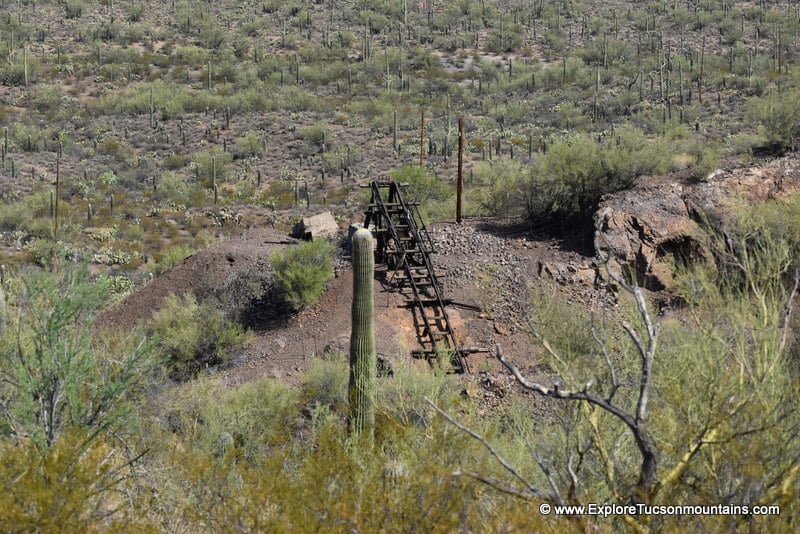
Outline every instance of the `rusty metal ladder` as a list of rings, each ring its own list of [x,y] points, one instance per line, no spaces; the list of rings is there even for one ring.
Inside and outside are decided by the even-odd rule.
[[[417,337],[424,348],[411,351],[416,356],[429,360],[436,359],[444,355],[449,357],[452,370],[459,373],[469,372],[466,356],[470,350],[463,350],[458,347],[442,295],[441,288],[429,254],[435,252],[431,238],[420,216],[415,202],[406,202],[401,194],[402,184],[394,181],[374,181],[368,186],[371,190],[371,199],[366,211],[365,228],[374,225],[374,232],[378,243],[376,261],[386,264],[392,274],[389,280],[411,290],[409,305],[415,312],[415,323],[417,327]]]

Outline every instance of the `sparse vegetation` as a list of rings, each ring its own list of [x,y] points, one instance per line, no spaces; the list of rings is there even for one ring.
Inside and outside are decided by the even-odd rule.
[[[425,222],[453,218],[459,117],[465,118],[463,167],[469,216],[526,218],[529,227],[584,227],[603,195],[631,187],[645,177],[677,171],[684,183],[706,180],[719,163],[796,151],[800,125],[800,11],[794,2],[527,2],[522,0],[245,2],[2,1],[0,15],[0,526],[7,531],[554,531],[798,531],[800,460],[797,320],[792,306],[800,254],[797,195],[739,209],[740,219],[700,239],[705,255],[678,265],[669,303],[622,299],[603,319],[546,292],[513,297],[534,309],[528,325],[503,325],[493,310],[503,298],[496,263],[468,266],[482,312],[498,333],[513,327],[532,333],[531,376],[547,391],[544,399],[508,392],[507,402],[487,409],[471,381],[401,362],[375,382],[374,447],[365,451],[347,431],[347,363],[340,354],[314,358],[304,374],[292,369],[291,386],[264,376],[246,384],[230,383],[216,371],[242,357],[280,357],[281,344],[250,355],[253,333],[241,324],[265,317],[286,320],[317,302],[333,277],[334,246],[323,240],[294,245],[202,292],[166,296],[163,305],[136,328],[100,330],[93,316],[214,241],[264,224],[283,230],[308,212],[331,210],[339,221],[361,219],[364,182],[387,177],[408,184],[404,198],[417,202]],[[531,513],[539,504],[632,503],[644,499],[659,505],[781,505],[781,515],[561,517]],[[640,344],[653,336],[648,319],[659,325],[658,346],[647,368]],[[456,429],[426,399],[481,436],[480,441]],[[634,413],[646,382],[651,399],[645,416]],[[284,301],[267,300],[274,281]]]

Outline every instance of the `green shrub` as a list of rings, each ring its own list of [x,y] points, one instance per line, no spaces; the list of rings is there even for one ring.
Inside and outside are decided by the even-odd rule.
[[[272,255],[271,260],[277,282],[287,304],[295,311],[316,303],[325,291],[326,285],[333,276],[332,260],[334,248],[332,244],[324,240],[316,240],[285,249]]]
[[[157,198],[162,198],[168,200],[175,206],[183,206],[190,205],[194,199],[204,194],[200,184],[189,182],[185,177],[173,172],[168,171],[163,173],[158,179]]]
[[[64,2],[65,18],[68,19],[79,19],[82,15],[85,7],[85,3],[81,0],[68,0]]]
[[[87,268],[69,266],[50,273],[28,268],[18,280],[12,281],[11,303],[14,309],[12,335],[0,335],[0,364],[4,370],[4,379],[0,385],[0,429],[9,429],[26,443],[33,443],[41,452],[50,449],[71,429],[82,429],[97,435],[104,431],[121,427],[129,412],[125,396],[151,364],[152,344],[143,342],[136,347],[131,339],[118,336],[112,342],[103,336],[93,336],[94,313],[108,302],[110,288],[107,279],[89,282]]]
[[[794,147],[796,138],[800,135],[800,89],[793,89],[780,92],[773,91],[764,96],[751,99],[748,110],[750,119],[763,129],[767,141],[777,143],[784,147]]]
[[[27,152],[35,152],[43,149],[47,139],[53,135],[45,128],[34,124],[15,123],[10,131],[12,136],[13,145]]]
[[[42,113],[55,113],[58,109],[61,103],[62,95],[62,91],[60,86],[56,85],[43,84],[35,95],[35,99],[32,106],[38,111]]]
[[[292,437],[288,431],[299,419],[298,391],[287,385],[265,377],[232,389],[225,385],[219,376],[202,376],[179,389],[174,400],[173,424],[185,440],[210,455],[221,456],[235,446],[238,454],[255,463],[269,446],[284,443]]]
[[[174,378],[183,379],[191,377],[206,366],[223,364],[229,361],[240,350],[250,342],[252,334],[240,325],[230,321],[210,302],[198,303],[195,296],[189,292],[181,296],[169,295],[148,324],[148,331],[157,337],[168,369]]]
[[[51,449],[40,452],[27,441],[0,440],[0,489],[5,499],[0,511],[0,523],[5,531],[29,531],[50,532],[63,531],[84,532],[100,530],[122,531],[129,529],[148,531],[147,525],[125,503],[120,507],[119,491],[135,490],[133,486],[122,480],[133,477],[119,475],[126,470],[132,451],[126,447],[118,447],[120,436],[98,436],[90,430],[70,428]]]
[[[639,176],[666,172],[671,155],[667,147],[662,143],[648,139],[637,128],[620,128],[617,134],[606,142],[599,141],[591,136],[585,135],[555,143],[548,151],[537,160],[526,182],[522,187],[523,197],[528,214],[532,217],[556,215],[569,217],[579,215],[589,215],[602,195],[631,187]]]
[[[126,276],[117,275],[103,274],[97,279],[108,285],[109,291],[113,300],[120,300],[132,293],[136,286],[135,282]]]
[[[328,359],[322,359],[316,358],[312,360],[310,369],[303,375],[302,397],[304,404],[314,406],[324,406],[336,412],[345,413],[347,409],[348,397],[348,363],[343,355],[335,355]]]
[[[764,233],[771,239],[786,244],[790,254],[789,260],[792,266],[800,266],[800,219],[796,215],[800,206],[800,194],[794,193],[788,196],[761,203],[757,203],[746,206],[740,211],[737,223],[727,230],[735,237],[742,238],[756,236],[760,235],[759,240],[764,240]]]
[[[219,183],[225,180],[228,170],[226,165],[232,161],[232,155],[218,148],[215,148],[210,150],[206,150],[195,153],[192,159],[196,167],[198,177],[206,187],[211,187],[214,180]]]
[[[0,64],[0,82],[9,86],[22,86],[26,84],[26,72],[27,74],[27,83],[31,84],[36,80],[41,69],[40,63],[36,56],[29,51],[23,52],[18,51],[10,57],[10,61]]]
[[[515,216],[521,214],[522,205],[519,201],[519,185],[524,174],[520,163],[514,160],[502,159],[494,163],[480,162],[475,165],[473,176],[478,188],[470,187],[474,192],[471,200],[477,202],[481,214],[493,216]]]
[[[157,261],[147,262],[153,271],[159,274],[163,273],[193,254],[196,250],[188,243],[182,243],[164,249],[157,257]]]
[[[262,137],[262,133],[254,130],[250,130],[237,140],[236,147],[237,152],[246,156],[264,156],[264,141]]]
[[[455,376],[447,373],[448,363],[438,369],[432,369],[427,366],[420,366],[412,362],[398,359],[393,368],[391,378],[378,380],[376,399],[378,419],[387,418],[404,426],[424,426],[429,423],[430,408],[425,401],[426,396],[440,406],[448,407],[460,404],[459,393]]]
[[[424,167],[413,165],[408,165],[392,171],[390,175],[392,179],[398,182],[407,184],[403,191],[403,196],[406,202],[414,201],[418,203],[421,216],[425,221],[445,218],[450,210],[455,208],[449,205],[455,191]]]
[[[521,25],[507,22],[501,21],[498,27],[494,28],[491,32],[486,42],[486,51],[493,53],[505,53],[512,52],[519,48],[523,42],[524,29]]]
[[[695,180],[700,181],[705,181],[710,173],[718,167],[720,159],[720,150],[712,144],[705,144],[698,141],[695,141],[688,144],[686,152],[692,157],[691,171]]]
[[[317,123],[312,125],[300,128],[299,133],[301,138],[314,147],[318,148],[322,153],[330,144],[331,134],[328,127],[321,123]]]

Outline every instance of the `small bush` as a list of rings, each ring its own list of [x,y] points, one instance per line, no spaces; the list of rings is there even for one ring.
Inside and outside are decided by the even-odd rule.
[[[260,132],[254,130],[250,130],[237,140],[236,145],[236,149],[238,153],[249,157],[256,156],[264,156],[264,141]]]
[[[65,15],[65,19],[77,19],[81,18],[85,4],[82,0],[68,0],[64,3]]]
[[[750,119],[762,129],[768,142],[778,143],[782,146],[794,148],[796,139],[800,133],[800,90],[794,89],[780,93],[772,92],[762,97],[750,99],[748,113]]]
[[[157,261],[147,262],[158,275],[168,270],[188,257],[195,253],[195,249],[188,243],[182,243],[165,249],[157,257]]]
[[[198,303],[194,294],[188,293],[178,297],[173,294],[167,297],[162,307],[154,315],[148,326],[150,333],[156,335],[167,366],[172,376],[178,379],[185,379],[194,375],[205,366],[223,364],[230,360],[237,352],[250,342],[252,334],[230,320],[210,302]]]
[[[501,22],[499,26],[491,31],[486,43],[486,50],[491,53],[504,53],[513,52],[523,44],[523,29],[521,25]]]
[[[520,214],[521,203],[519,201],[519,184],[524,173],[521,166],[516,160],[502,159],[495,163],[481,162],[477,163],[474,168],[474,178],[482,187],[476,191],[474,200],[478,203],[481,214],[493,216],[515,216]]]
[[[185,205],[190,202],[199,195],[203,195],[203,191],[201,185],[197,183],[191,183],[184,177],[174,172],[168,172],[162,173],[158,180],[158,198],[166,199],[174,205]]]
[[[287,304],[295,311],[316,303],[324,292],[326,285],[333,276],[332,259],[334,247],[329,242],[322,240],[312,241],[274,253],[271,259],[277,282]]]
[[[197,170],[197,175],[201,182],[207,187],[211,187],[213,181],[220,183],[226,179],[228,170],[226,165],[232,161],[232,155],[217,148],[201,151],[194,154],[192,158]]]
[[[296,425],[300,415],[297,390],[274,380],[265,377],[233,389],[226,386],[219,376],[204,376],[181,387],[177,392],[171,417],[174,426],[184,438],[206,453],[221,456],[235,446],[238,455],[255,462],[268,447],[286,442],[292,436],[287,430]]]
[[[586,135],[556,143],[538,160],[522,190],[527,211],[532,218],[555,215],[565,217],[587,215],[592,212],[602,195],[631,187],[639,176],[666,172],[671,154],[663,144],[646,138],[640,130],[633,128],[620,128],[617,134],[607,142],[600,142]]]
[[[329,129],[324,125],[320,123],[314,124],[300,128],[299,133],[300,137],[308,143],[323,152],[330,144],[330,139],[331,135]]]
[[[453,196],[454,190],[426,169],[422,167],[409,165],[396,170],[391,173],[392,180],[407,184],[403,192],[403,197],[407,202],[414,201],[418,203],[421,216],[426,221],[444,218],[445,209],[453,209],[449,201]]]
[[[335,412],[344,413],[347,407],[348,365],[345,357],[337,356],[328,359],[313,359],[309,370],[303,375],[302,400],[306,405],[327,407]]]

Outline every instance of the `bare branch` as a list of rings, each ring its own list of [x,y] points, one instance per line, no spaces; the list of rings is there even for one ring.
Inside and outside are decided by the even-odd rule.
[[[648,336],[648,341],[646,345],[633,327],[627,321],[621,324],[635,345],[642,358],[642,372],[639,396],[637,403],[636,422],[643,422],[646,416],[646,412],[649,395],[650,373],[657,343],[658,331],[657,325],[653,322],[647,307],[645,299],[640,288],[627,282],[619,275],[612,272],[609,266],[609,258],[606,258],[605,265],[608,276],[628,293],[634,297],[639,315],[645,326]]]
[[[589,402],[598,406],[618,417],[628,426],[633,429],[636,425],[635,420],[621,408],[603,398],[591,393],[585,388],[579,391],[571,391],[562,389],[559,385],[548,387],[536,382],[531,381],[524,377],[515,365],[506,359],[499,344],[496,344],[496,357],[515,377],[518,383],[524,388],[535,392],[543,396],[560,399],[571,400],[580,400]]]
[[[626,321],[621,322],[623,329],[627,332],[640,354],[642,361],[639,394],[636,412],[636,420],[639,424],[645,420],[651,379],[651,370],[657,344],[658,328],[652,321],[646,302],[640,288],[633,286],[625,287],[634,297],[640,317],[645,325],[648,336],[648,341],[646,345],[641,339],[636,330]]]
[[[537,497],[552,500],[550,496],[536,490],[529,489],[523,490],[508,485],[493,477],[478,474],[472,471],[456,471],[451,474],[457,476],[465,475],[475,479],[503,493],[529,500],[533,497]]]
[[[563,506],[566,504],[563,499],[553,478],[549,468],[542,457],[538,452],[534,451],[534,457],[539,467],[547,479],[557,503]]]
[[[425,401],[449,422],[457,428],[468,434],[484,445],[487,449],[500,463],[503,467],[525,486],[527,491],[534,495],[539,495],[542,493],[530,484],[524,476],[509,462],[480,434],[474,430],[460,423],[434,403],[426,395]]]
[[[779,353],[783,353],[785,349],[787,342],[789,330],[789,326],[794,310],[794,299],[797,294],[800,283],[800,269],[795,269],[793,286],[790,292],[784,307],[784,313],[781,322],[782,337],[779,346]]]
[[[615,470],[614,463],[600,436],[599,423],[596,408],[589,408],[591,412],[589,416],[589,421],[594,439],[594,446],[597,450],[604,467],[603,473],[608,487],[614,492],[614,496],[617,500],[621,500],[616,490],[616,484],[614,472]]]
[[[648,493],[655,480],[657,462],[653,442],[644,427],[644,420],[636,419],[623,409],[604,398],[589,392],[587,387],[579,391],[562,390],[558,385],[548,387],[525,378],[514,364],[506,359],[499,344],[496,344],[496,357],[515,377],[518,383],[524,388],[550,398],[585,401],[597,406],[615,416],[630,429],[642,456],[642,465],[637,485],[640,494]],[[643,387],[645,394],[648,387]]]
[[[611,402],[619,387],[619,383],[617,379],[615,368],[612,363],[607,349],[606,338],[606,334],[605,315],[604,315],[601,322],[603,336],[599,336],[596,329],[593,321],[592,320],[591,333],[593,338],[600,348],[605,361],[609,370],[612,384],[611,390],[606,398],[607,402]]]
[[[573,496],[577,490],[579,483],[577,475],[573,467],[573,452],[569,451],[567,459],[567,471],[570,478],[571,484],[569,490],[568,495]],[[582,459],[582,453],[580,454],[579,465]]]
[[[547,479],[553,493],[552,494],[555,502],[560,505],[566,505],[555,481],[552,476],[550,471],[544,460],[538,452],[533,446],[527,436],[524,435],[519,425],[513,424],[514,429],[523,440],[530,454],[536,461],[540,469]],[[577,485],[577,480],[575,480],[575,484]]]

